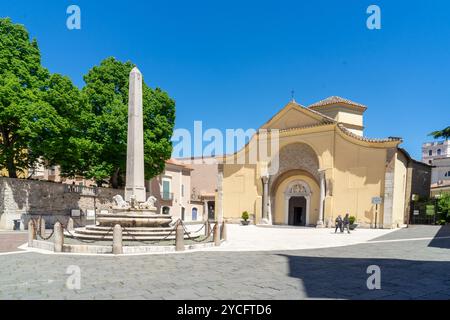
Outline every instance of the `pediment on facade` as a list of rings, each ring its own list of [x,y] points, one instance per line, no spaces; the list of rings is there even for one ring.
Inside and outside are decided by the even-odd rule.
[[[293,101],[291,101],[281,110],[273,117],[266,123],[260,129],[277,129],[281,130],[286,129],[306,127],[328,123],[332,123],[334,120],[329,118],[311,110],[307,109]]]

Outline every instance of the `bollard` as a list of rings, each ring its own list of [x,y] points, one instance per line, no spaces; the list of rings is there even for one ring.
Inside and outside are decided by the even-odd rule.
[[[210,236],[211,232],[211,226],[209,222],[209,220],[208,220],[204,223],[206,223],[205,230],[205,236],[208,237]]]
[[[63,230],[62,226],[60,222],[56,222],[54,226],[54,252],[63,252],[64,238]]]
[[[220,246],[221,242],[220,237],[220,227],[218,222],[216,220],[215,224],[214,229],[213,233],[214,232],[213,236],[214,240],[214,245],[216,246]]]
[[[223,221],[221,229],[221,239],[226,241],[227,239],[227,229],[225,221]]]
[[[45,238],[46,236],[46,224],[45,219],[41,217],[40,222],[39,233],[42,238]]]
[[[184,229],[181,223],[178,223],[176,227],[176,237],[175,239],[176,251],[183,251],[185,250],[184,241]]]
[[[113,232],[113,254],[123,254],[122,232],[122,227],[118,224],[117,223],[114,227]]]
[[[69,231],[73,231],[74,229],[74,222],[72,218],[69,218],[67,226],[67,230]]]
[[[33,247],[33,242],[36,238],[35,226],[32,219],[30,219],[28,223],[28,247]]]

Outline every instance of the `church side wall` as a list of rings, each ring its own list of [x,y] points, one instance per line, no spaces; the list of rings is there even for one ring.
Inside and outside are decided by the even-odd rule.
[[[261,190],[258,190],[256,178],[256,165],[250,165],[228,164],[223,167],[224,174],[223,185],[223,196],[224,194],[223,208],[224,220],[232,222],[239,222],[243,211],[247,211],[250,215],[252,219],[256,218],[258,220],[261,216],[262,205],[261,200]]]
[[[344,215],[348,213],[352,216],[356,217],[358,223],[363,227],[369,227],[375,223],[375,205],[372,204],[372,197],[383,196],[383,191],[385,171],[386,149],[382,148],[370,148],[355,144],[336,134],[335,147],[334,167],[333,171],[334,181],[333,189],[332,222],[339,214]],[[383,221],[382,206],[378,208],[378,221]]]

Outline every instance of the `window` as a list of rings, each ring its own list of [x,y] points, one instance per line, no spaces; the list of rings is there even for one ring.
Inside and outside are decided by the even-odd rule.
[[[181,220],[184,221],[185,221],[185,209],[183,206],[181,209]]]
[[[170,191],[170,181],[166,180],[164,180],[163,183],[163,193],[169,193]]]
[[[450,177],[450,171],[449,171],[445,173],[444,176],[446,177]]]
[[[432,150],[429,150],[428,154],[430,155],[428,156],[432,156]]]
[[[197,221],[197,215],[198,211],[197,208],[193,208],[192,211],[192,221]]]
[[[161,197],[162,195],[162,200],[172,200],[171,189],[171,181],[169,180],[163,180],[162,183],[162,192]]]
[[[437,151],[437,155],[440,156],[442,152],[441,149],[438,149]]]
[[[181,196],[184,197],[184,184],[182,184],[181,189]]]
[[[432,160],[430,160],[427,162],[431,165],[432,164]]]
[[[170,208],[166,206],[165,206],[163,207],[162,208],[162,213],[168,215],[170,212]]]

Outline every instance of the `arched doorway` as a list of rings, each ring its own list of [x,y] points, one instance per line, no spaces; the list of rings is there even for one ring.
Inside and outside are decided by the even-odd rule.
[[[309,226],[316,223],[319,212],[320,178],[319,170],[320,166],[319,158],[313,148],[308,144],[301,142],[294,142],[281,148],[277,156],[278,162],[278,171],[269,180],[264,187],[269,192],[268,201],[268,215],[273,224],[294,224],[289,218],[289,211],[296,210],[298,216],[301,209],[301,220],[298,220],[295,224],[299,224]],[[294,186],[295,182],[300,182],[300,189],[304,188],[303,193],[297,194],[294,192],[290,193],[288,190]],[[301,199],[293,200],[293,204],[289,204],[291,197],[304,197],[304,200]]]
[[[301,180],[295,180],[289,184],[284,193],[285,197],[285,206],[284,219],[286,225],[305,226],[309,225],[310,219],[310,213],[311,189],[309,185],[305,181]]]
[[[305,226],[306,224],[306,198],[304,197],[300,197],[294,196],[290,198],[289,203],[288,223],[289,225],[300,226]]]
[[[209,201],[207,202],[208,214],[208,220],[212,220],[211,221],[215,220],[215,202],[213,201]]]

